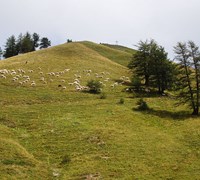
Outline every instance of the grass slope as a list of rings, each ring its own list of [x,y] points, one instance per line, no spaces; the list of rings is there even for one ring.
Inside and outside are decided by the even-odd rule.
[[[111,86],[122,76],[130,76],[126,68],[114,62],[106,56],[101,54],[103,45],[93,45],[96,47],[90,48],[93,43],[88,42],[70,43],[0,61],[0,69],[9,69],[10,73],[6,74],[6,79],[0,78],[0,104],[1,108],[0,115],[0,163],[1,179],[126,179],[199,179],[200,156],[199,131],[200,125],[199,118],[193,118],[186,115],[185,107],[175,107],[175,100],[168,97],[149,97],[144,99],[153,110],[146,112],[141,112],[133,110],[138,99],[131,94],[122,91],[126,86],[116,85],[113,89]],[[76,91],[74,86],[67,84],[74,81],[79,75],[80,85],[85,85],[89,79],[100,79],[106,86],[102,89],[107,94],[107,99],[100,99],[100,95],[90,94]],[[29,76],[30,81],[21,85],[20,82],[27,78],[22,76]],[[15,76],[22,74],[16,82],[12,80]],[[119,104],[120,98],[124,98],[125,104]],[[57,76],[47,75],[53,71]],[[31,86],[31,81],[35,81],[36,86]],[[26,72],[22,73],[16,69],[22,69]],[[15,70],[16,74],[11,75],[12,70]],[[104,77],[96,78],[97,74]],[[85,70],[92,70],[90,74]],[[62,89],[65,85],[66,89]]]
[[[115,62],[127,67],[131,59],[133,54],[135,51],[128,48],[122,46],[106,45],[102,44],[98,44],[86,41],[81,43],[88,47],[97,52],[101,55]]]
[[[133,54],[137,51],[136,50],[123,46],[119,45],[107,44],[103,43],[102,45],[112,48],[118,50],[123,51],[128,53]]]

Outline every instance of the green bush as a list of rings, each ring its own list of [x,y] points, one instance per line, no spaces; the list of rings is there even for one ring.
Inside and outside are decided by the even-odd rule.
[[[89,81],[88,81],[87,85],[89,88],[89,92],[96,94],[97,94],[101,93],[103,85],[102,87],[102,85],[99,81],[95,80],[91,80]]]
[[[149,110],[150,109],[147,104],[143,99],[139,99],[139,101],[137,103],[137,109],[141,111]]]

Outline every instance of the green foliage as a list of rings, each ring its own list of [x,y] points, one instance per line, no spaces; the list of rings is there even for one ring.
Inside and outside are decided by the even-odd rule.
[[[0,61],[3,53],[3,52],[1,48],[0,46]]]
[[[179,42],[174,48],[174,50],[176,54],[176,61],[177,59],[179,65],[178,68],[179,72],[178,77],[177,87],[179,88],[179,97],[182,103],[186,103],[190,105],[190,106],[193,110],[193,115],[198,115],[199,111],[200,95],[200,89],[199,85],[200,79],[199,80],[200,74],[200,53],[199,48],[194,42],[190,41],[187,43],[188,44]]]
[[[14,56],[18,54],[17,52],[16,45],[16,39],[14,35],[12,35],[12,36],[8,38],[5,46],[5,51],[3,55],[6,59],[7,58]]]
[[[142,86],[141,79],[137,76],[133,75],[135,76],[133,76],[131,82],[132,80],[132,84],[134,91],[139,92],[140,91]]]
[[[43,37],[41,40],[40,45],[40,49],[47,48],[50,46],[51,46],[51,41],[48,41],[50,40],[46,37]]]
[[[147,104],[143,99],[139,99],[137,103],[137,108],[138,110],[143,111],[149,110],[149,108]]]
[[[33,51],[34,43],[32,39],[31,34],[27,32],[23,37],[22,37],[20,50],[22,50],[18,53],[25,53]]]
[[[89,92],[94,93],[96,94],[101,93],[103,87],[101,83],[99,82],[101,81],[95,80],[91,80],[89,81],[88,81],[87,85],[89,88]]]
[[[41,41],[39,45],[40,38],[39,34],[35,33],[34,33],[31,35],[28,31],[24,36],[21,32],[19,35],[17,41],[14,35],[8,38],[5,46],[5,50],[3,56],[6,58],[8,58],[16,55],[30,52],[35,51],[38,46],[40,45],[40,49],[49,47],[51,44],[51,42],[46,37],[41,39]]]
[[[155,87],[157,88],[159,93],[163,93],[165,89],[169,89],[171,85],[173,80],[174,75],[173,70],[173,65],[167,58],[167,54],[162,46],[159,46],[154,40],[148,41],[146,40],[145,42],[141,41],[138,44],[138,51],[134,54],[131,62],[129,63],[128,67],[133,70],[134,76],[136,76],[142,80],[143,82],[144,80],[144,85],[147,86]],[[136,84],[138,83],[136,78],[135,82]]]
[[[34,32],[32,36],[33,42],[33,50],[34,52],[39,45],[39,42],[40,38],[39,34],[35,33]]]

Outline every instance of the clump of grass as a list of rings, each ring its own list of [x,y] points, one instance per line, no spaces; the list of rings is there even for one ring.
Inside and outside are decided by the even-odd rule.
[[[61,165],[65,165],[69,163],[70,161],[71,163],[71,157],[70,159],[69,155],[66,155],[62,157],[62,161],[60,163]]]
[[[125,101],[124,98],[120,98],[119,103],[120,104],[124,104]]]
[[[145,102],[142,98],[138,100],[137,103],[137,110],[144,111],[149,110],[150,109],[146,102],[146,100]]]
[[[106,93],[104,92],[100,94],[100,99],[106,99],[107,97]]]

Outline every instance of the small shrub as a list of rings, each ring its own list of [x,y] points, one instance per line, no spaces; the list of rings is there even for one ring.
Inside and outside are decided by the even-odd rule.
[[[100,98],[101,99],[106,99],[107,97],[106,93],[101,93]]]
[[[149,110],[149,108],[147,104],[143,99],[139,99],[139,101],[137,103],[137,109],[141,111]]]
[[[71,160],[69,156],[70,155],[65,155],[62,159],[61,163],[59,164],[63,165],[68,164]]]
[[[124,102],[124,98],[120,98],[119,103],[120,104],[124,104],[125,100]]]
[[[96,94],[97,94],[101,93],[103,85],[102,87],[102,85],[99,81],[95,80],[91,80],[89,81],[88,81],[87,85],[89,88],[89,92]]]

